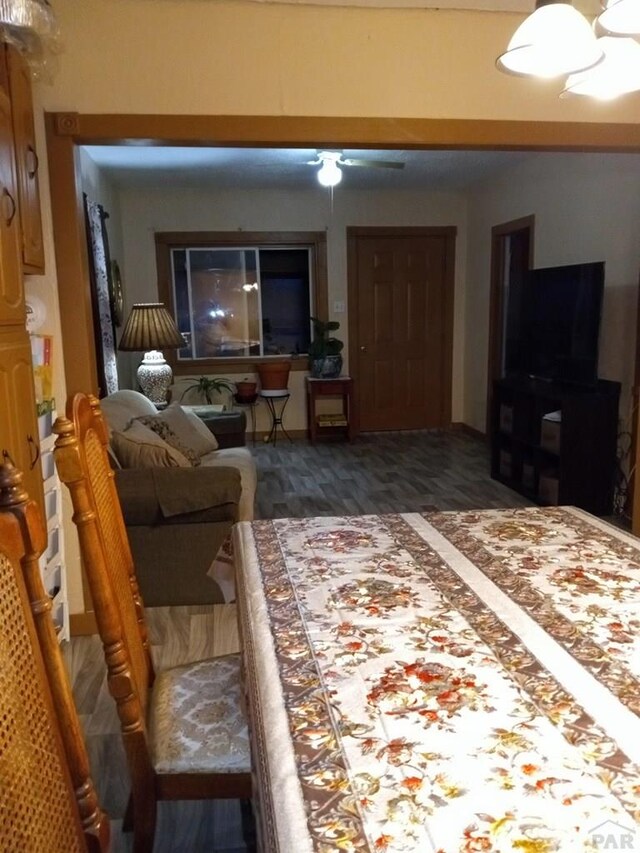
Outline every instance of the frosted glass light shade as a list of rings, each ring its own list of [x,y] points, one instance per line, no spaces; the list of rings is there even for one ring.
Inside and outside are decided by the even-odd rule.
[[[342,172],[334,160],[326,159],[317,174],[318,180],[321,185],[327,187],[333,187],[340,183],[342,179]]]
[[[518,28],[511,39],[507,51],[498,58],[496,67],[505,72],[520,75],[552,78],[582,70],[596,65],[604,56],[588,21],[568,3],[552,3],[536,9]]]
[[[640,34],[640,0],[614,0],[614,2],[608,2],[605,9],[600,15],[597,20],[599,25],[609,32],[621,35],[633,35]]]
[[[605,36],[597,39],[605,54],[604,61],[592,68],[569,76],[562,96],[571,95],[585,95],[604,100],[609,100],[630,92],[640,90],[640,44],[631,38],[625,38]]]

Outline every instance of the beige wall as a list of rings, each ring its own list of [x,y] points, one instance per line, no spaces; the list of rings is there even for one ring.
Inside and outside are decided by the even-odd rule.
[[[198,0],[55,0],[63,46],[53,87],[42,87],[42,100],[48,109],[91,112],[432,117],[638,122],[640,118],[640,100],[637,95],[607,106],[577,99],[559,102],[557,83],[531,83],[499,73],[493,63],[524,16],[515,14],[464,11],[357,9]]]
[[[476,189],[469,201],[466,348],[464,376],[464,422],[482,430],[485,424],[488,323],[477,319],[489,317],[489,280],[491,227],[531,214],[535,215],[534,267],[542,267],[604,260],[606,281],[600,338],[599,377],[623,382],[621,416],[629,421],[629,394],[634,376],[636,316],[636,304],[640,271],[640,157],[636,155],[574,155],[544,154],[513,168],[492,184]]]
[[[462,194],[411,192],[358,192],[340,188],[334,192],[333,210],[328,192],[319,188],[309,191],[287,192],[268,191],[144,190],[139,189],[122,191],[120,201],[124,246],[125,287],[127,307],[135,301],[153,301],[158,298],[154,235],[158,231],[270,230],[327,231],[329,317],[341,323],[339,337],[345,341],[346,367],[348,363],[347,313],[336,313],[333,306],[336,301],[347,303],[347,261],[346,230],[348,226],[381,226],[385,225],[430,226],[454,225],[458,227],[456,247],[453,408],[453,420],[460,420],[462,415],[462,379],[464,344],[464,324],[463,317],[466,252],[466,203]],[[301,374],[294,373],[290,382],[292,397],[287,412],[286,425],[292,429],[306,429],[304,385]],[[136,354],[128,375],[123,377],[133,388],[133,370],[140,358]],[[266,413],[260,408],[258,430],[267,427]]]

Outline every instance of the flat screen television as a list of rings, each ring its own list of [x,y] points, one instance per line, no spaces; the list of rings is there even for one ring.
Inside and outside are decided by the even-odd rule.
[[[604,282],[604,261],[531,270],[522,285],[518,300],[519,308],[515,316],[511,315],[518,328],[507,332],[507,345],[505,367],[507,374],[525,375],[550,381],[589,385],[596,384],[598,367],[598,345]]]

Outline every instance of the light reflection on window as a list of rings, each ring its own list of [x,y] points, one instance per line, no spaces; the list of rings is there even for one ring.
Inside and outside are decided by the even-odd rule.
[[[176,321],[188,344],[177,352],[180,360],[250,357],[307,352],[310,332],[309,320],[312,290],[310,249],[249,248],[199,248],[173,249],[171,253]]]

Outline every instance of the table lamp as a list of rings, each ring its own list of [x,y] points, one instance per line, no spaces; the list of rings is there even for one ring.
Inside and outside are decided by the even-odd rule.
[[[168,390],[172,382],[172,371],[170,365],[166,362],[161,350],[169,348],[178,349],[185,346],[185,342],[172,317],[162,303],[134,304],[124,329],[118,348],[124,351],[144,351],[144,357],[137,371],[137,378],[143,393],[155,404],[166,403]]]

